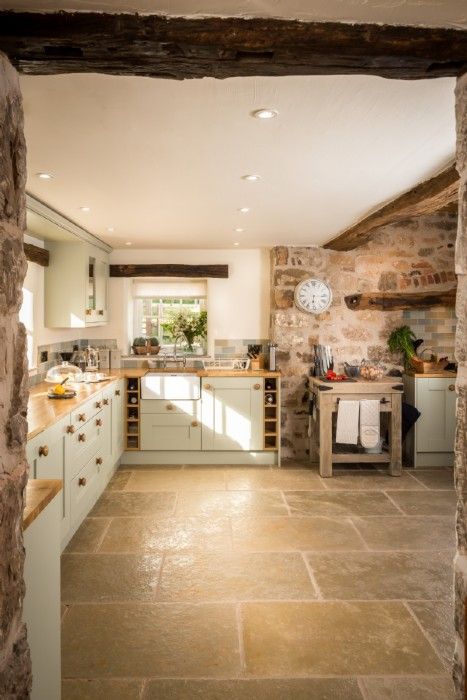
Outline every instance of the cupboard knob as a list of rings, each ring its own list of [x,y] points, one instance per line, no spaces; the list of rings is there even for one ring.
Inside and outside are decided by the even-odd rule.
[[[66,432],[72,434],[75,432],[75,427],[72,425],[68,426],[67,425]]]
[[[97,408],[101,408],[102,404],[102,402],[101,401],[97,401],[95,404],[96,409]]]
[[[84,422],[86,421],[86,416],[83,412],[82,414],[79,414],[78,419],[79,421]]]
[[[199,424],[198,421],[195,420],[191,422],[191,426],[194,427],[198,427]]]
[[[102,420],[100,419],[96,419],[96,426],[102,426]]]
[[[455,390],[455,386],[454,384],[450,384],[448,388],[449,388],[449,391],[453,391]]]
[[[256,384],[255,383],[253,387],[255,390],[259,390],[261,388],[261,384],[257,383]]]
[[[84,477],[80,477],[78,481],[78,485],[81,486],[85,486],[87,482],[86,478]]]
[[[99,310],[98,313],[99,315],[103,316],[104,312],[103,310]]]
[[[103,399],[103,405],[108,405],[109,403],[109,399]]]
[[[85,442],[86,440],[86,435],[84,433],[80,433],[79,435],[78,433],[78,441]]]
[[[119,389],[118,388],[115,392],[115,394],[116,396],[120,396],[120,392],[121,393]]]
[[[166,406],[166,410],[170,410],[168,411],[174,410],[174,406],[169,404],[167,405]]]
[[[49,453],[49,449],[47,445],[43,445],[45,446],[40,446],[38,452],[39,452],[39,456],[42,456],[47,457]]]
[[[86,315],[91,315],[92,311],[91,309],[86,309]]]
[[[96,465],[102,465],[103,460],[101,459],[103,458],[99,457],[97,458],[96,459]]]
[[[213,387],[209,384],[205,384],[204,387],[204,389],[209,390],[213,389],[211,388]]]

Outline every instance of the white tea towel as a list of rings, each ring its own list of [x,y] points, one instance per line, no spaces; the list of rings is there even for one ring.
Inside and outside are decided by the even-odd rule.
[[[362,400],[360,403],[360,439],[361,445],[365,448],[374,448],[379,443],[380,437],[380,400]]]
[[[337,417],[336,440],[337,443],[352,444],[357,445],[359,430],[358,431],[359,420],[359,401],[351,400],[339,400],[338,405]]]

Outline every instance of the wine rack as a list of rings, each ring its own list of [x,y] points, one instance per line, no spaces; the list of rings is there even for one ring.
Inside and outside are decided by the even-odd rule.
[[[266,376],[264,386],[264,450],[278,451],[280,446],[280,378],[277,376],[270,377]]]
[[[126,432],[126,450],[140,450],[140,378],[126,378],[125,398]]]

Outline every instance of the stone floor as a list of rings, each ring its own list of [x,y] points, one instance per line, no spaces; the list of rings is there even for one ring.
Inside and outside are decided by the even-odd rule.
[[[381,470],[350,468],[336,470],[333,479],[321,480],[316,471],[294,462],[282,469],[242,467],[167,467],[121,468],[71,542],[62,558],[63,646],[63,700],[167,700],[363,700],[448,700],[454,697],[450,679],[450,665],[453,647],[452,574],[455,500],[451,469],[405,471],[401,478],[391,478]]]

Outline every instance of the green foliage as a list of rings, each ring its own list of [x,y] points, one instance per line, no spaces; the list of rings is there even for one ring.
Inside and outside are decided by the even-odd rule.
[[[175,343],[181,340],[186,341],[189,352],[193,352],[193,345],[196,339],[205,339],[207,336],[207,312],[202,310],[199,314],[188,310],[180,310],[182,311],[172,312],[170,320],[162,324],[163,328],[170,336]]]
[[[160,344],[158,338],[154,336],[148,338],[149,344],[154,347],[159,345]]]
[[[394,329],[390,335],[388,341],[389,350],[394,353],[401,352],[404,356],[405,363],[408,363],[410,359],[416,355],[416,352],[413,345],[413,341],[417,338],[409,326],[405,325]]]
[[[146,346],[147,342],[147,339],[144,337],[136,337],[133,342],[133,347],[142,347]]]

